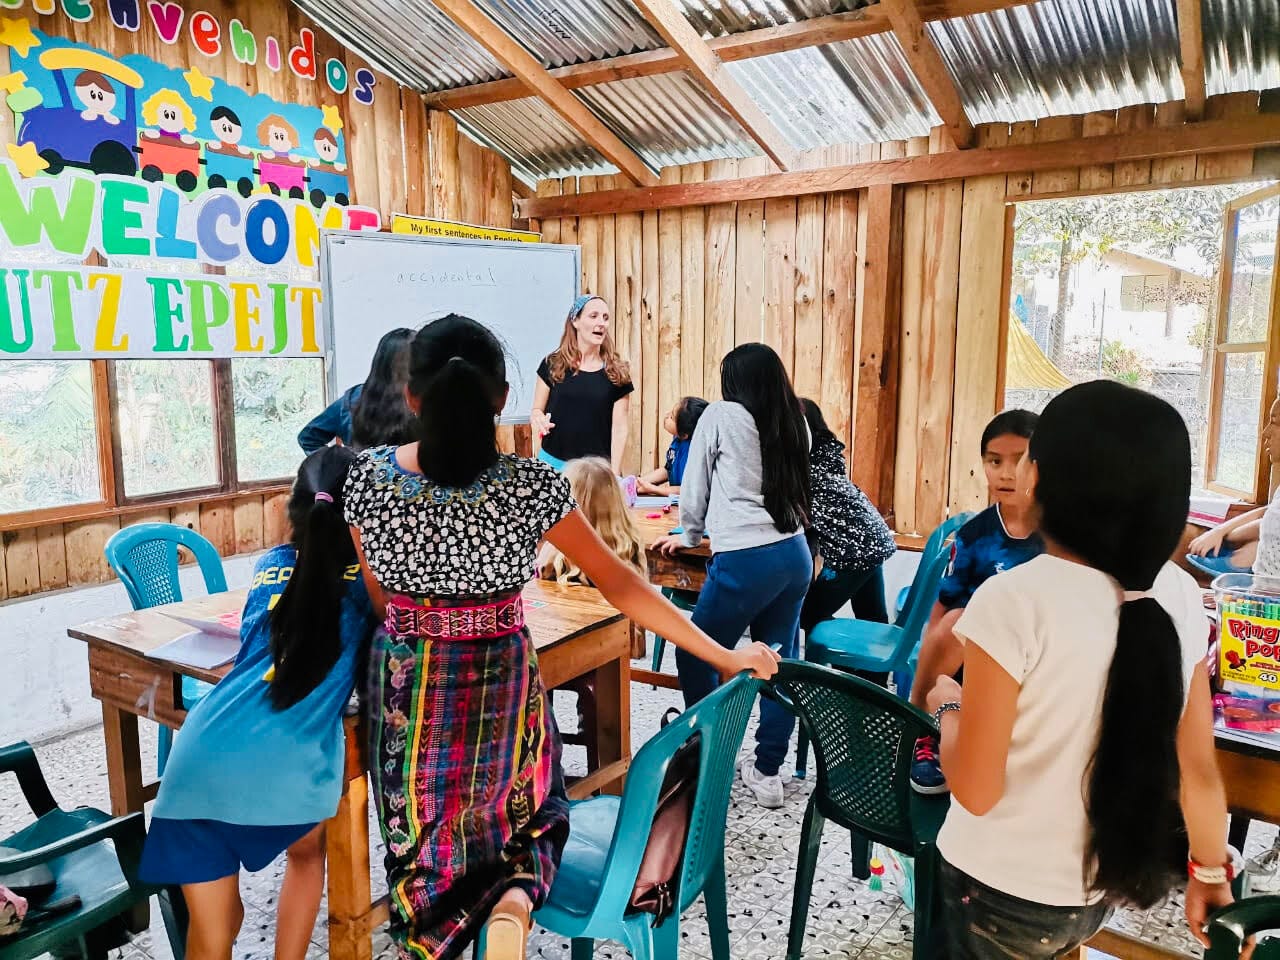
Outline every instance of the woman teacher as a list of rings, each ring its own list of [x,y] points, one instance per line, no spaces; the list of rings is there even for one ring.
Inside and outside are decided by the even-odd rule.
[[[569,460],[598,455],[609,460],[615,473],[620,473],[627,438],[629,398],[634,389],[627,362],[618,355],[609,331],[609,305],[601,298],[590,294],[578,297],[569,312],[559,348],[543,360],[538,369],[531,415],[532,434],[538,457],[559,469]]]

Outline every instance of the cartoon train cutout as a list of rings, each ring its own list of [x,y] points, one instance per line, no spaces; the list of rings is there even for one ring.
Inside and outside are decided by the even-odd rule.
[[[53,77],[60,102],[51,106],[27,86],[9,96],[10,107],[23,114],[17,143],[33,143],[51,175],[73,166],[101,174],[137,176],[154,183],[170,175],[178,188],[190,194],[203,182],[210,188],[230,188],[247,198],[257,189],[308,201],[317,209],[330,200],[340,205],[349,204],[349,182],[343,165],[337,162],[337,137],[325,127],[318,128],[313,139],[318,160],[298,156],[299,134],[285,118],[273,113],[260,123],[257,132],[264,149],[256,150],[241,145],[242,124],[234,112],[225,106],[215,106],[209,118],[216,140],[193,138],[196,116],[175,90],[159,90],[141,105],[141,126],[137,99],[144,81],[136,71],[103,54],[71,48],[55,48],[41,54],[38,61]],[[115,85],[123,89],[123,118],[114,114],[121,95]]]

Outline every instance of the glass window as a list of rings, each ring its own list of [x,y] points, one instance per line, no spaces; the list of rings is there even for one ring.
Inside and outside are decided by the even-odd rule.
[[[91,365],[89,361],[35,361],[6,359],[0,366],[0,514],[92,502],[102,500],[96,440]]]
[[[117,406],[125,496],[134,497],[213,486],[219,483],[212,362],[190,360],[122,360],[116,362]]]
[[[316,359],[289,359],[252,358],[232,360],[237,469],[239,481],[247,482],[292,478],[303,456],[297,441],[298,432],[324,406],[323,361]]]
[[[1223,370],[1221,404],[1216,413],[1218,420],[1218,452],[1214,475],[1216,482],[1230,489],[1248,491],[1254,488],[1259,439],[1259,416],[1263,378],[1263,354],[1259,352],[1226,354]]]
[[[1230,274],[1231,288],[1226,320],[1224,341],[1230,343],[1251,343],[1266,340],[1278,227],[1276,201],[1272,200],[1243,207],[1236,219],[1236,234]]]

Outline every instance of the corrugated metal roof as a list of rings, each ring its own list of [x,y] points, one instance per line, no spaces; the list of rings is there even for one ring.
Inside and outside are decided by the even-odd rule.
[[[973,122],[1011,122],[1182,98],[1174,0],[1043,0],[1016,8],[928,24]],[[731,63],[728,68],[797,149],[921,136],[940,122],[891,33]],[[496,79],[506,71],[427,0],[295,0],[296,4],[352,48],[403,83],[427,92]],[[608,83],[575,92],[653,166],[760,153],[724,110],[682,73]],[[657,47],[662,42],[628,0],[476,0],[479,5],[548,67],[599,59]],[[534,98],[461,110],[458,117],[470,132],[511,159],[521,179],[613,171],[580,135]],[[1211,94],[1280,87],[1280,0],[1203,0],[1207,90]],[[870,0],[675,0],[705,36],[717,36],[861,8]]]

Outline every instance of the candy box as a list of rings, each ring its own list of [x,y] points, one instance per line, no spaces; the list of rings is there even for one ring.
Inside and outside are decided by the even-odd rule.
[[[1244,697],[1218,693],[1214,698],[1215,712],[1221,719],[1223,725],[1229,729],[1244,730],[1262,733],[1280,733],[1280,697]]]
[[[1237,573],[1220,575],[1212,584],[1217,602],[1219,627],[1217,673],[1219,691],[1234,697],[1280,699],[1280,581],[1250,574]]]

